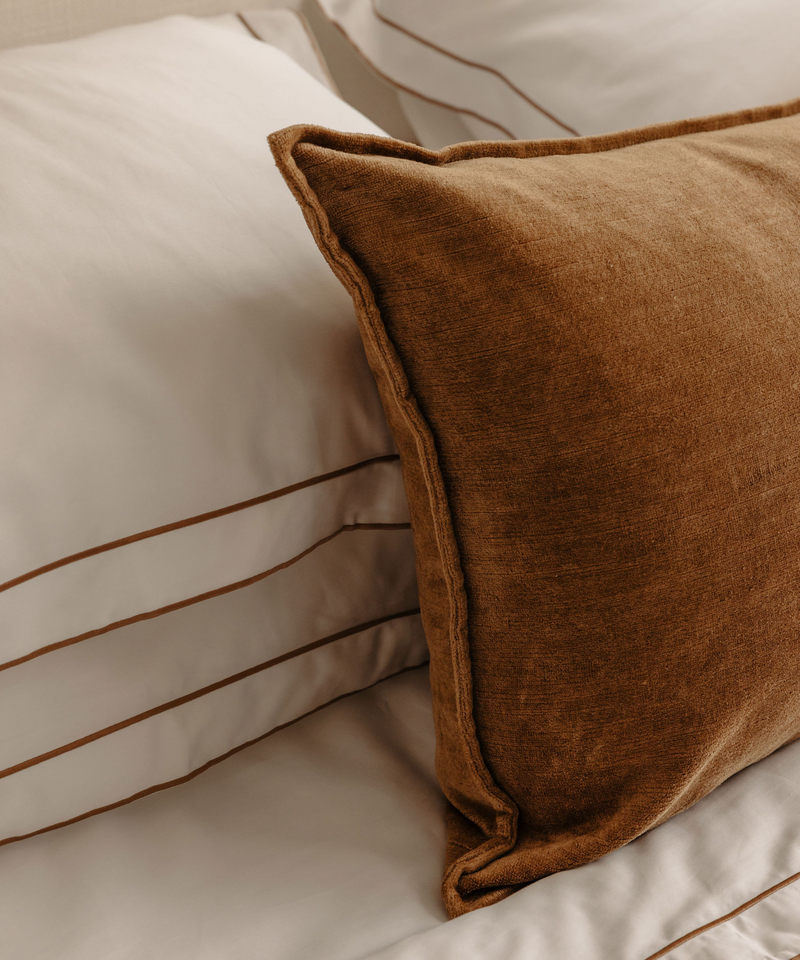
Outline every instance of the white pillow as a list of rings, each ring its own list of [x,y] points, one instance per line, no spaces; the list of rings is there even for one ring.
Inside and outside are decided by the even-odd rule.
[[[458,137],[465,139],[544,138],[599,134],[626,128],[761,105],[797,96],[800,89],[800,58],[797,53],[797,37],[800,32],[800,5],[794,0],[648,0],[517,0],[503,4],[472,0],[318,0],[326,13],[385,77],[408,93],[401,97],[422,144],[436,149]]]
[[[271,159],[265,136],[288,123],[307,122],[367,132],[381,132],[273,47],[214,24],[178,17],[54,45],[0,53],[0,288],[3,292],[0,362],[0,839],[4,843],[82,817],[192,775],[217,759],[330,701],[427,659],[418,614],[407,507],[397,457],[362,350],[351,303],[325,264]]]

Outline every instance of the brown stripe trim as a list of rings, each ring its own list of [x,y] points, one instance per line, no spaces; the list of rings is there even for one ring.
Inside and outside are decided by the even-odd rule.
[[[729,913],[694,930],[669,944],[655,953],[647,957],[646,960],[657,960],[683,944],[713,928],[733,919],[769,896],[785,887],[790,885],[800,879],[800,871],[770,888],[748,901]],[[797,960],[797,957],[791,959]]]
[[[239,752],[304,719],[339,701],[372,688],[378,684],[397,676],[426,666],[429,662],[427,659],[421,663],[406,667],[363,688],[339,695],[319,706],[283,724],[276,726],[266,733],[236,747],[222,755],[209,761],[187,775],[151,787],[122,800],[95,809],[75,817],[29,833],[0,840],[0,846],[37,836],[86,819],[93,816],[133,802],[149,795],[189,781],[201,774],[211,767],[225,760]]]
[[[0,771],[0,779],[4,778],[83,746],[164,712],[180,706],[227,686],[336,641],[370,629],[384,623],[413,616],[420,612],[419,607],[389,615],[366,622],[314,641],[190,693],[143,712],[93,733]]]
[[[260,41],[264,42],[262,37],[250,26],[242,12],[236,12],[235,15],[251,35],[256,39]]]
[[[0,671],[11,668],[51,652],[112,631],[140,621],[154,618],[197,603],[247,587],[273,574],[294,564],[316,549],[344,532],[360,530],[391,530],[410,529],[410,523],[355,523],[341,526],[338,530],[319,540],[297,555],[265,571],[244,579],[181,601],[175,602],[141,614],[116,621],[102,627],[91,630],[79,635],[46,645],[18,658],[0,664]]]
[[[380,78],[389,85],[403,91],[431,104],[459,113],[471,116],[494,127],[511,139],[517,139],[512,132],[500,124],[470,109],[458,107],[423,94],[412,88],[400,83],[380,70],[366,55],[354,41],[341,24],[329,16],[322,4],[318,3],[318,8],[326,20],[341,33],[364,63]]]
[[[352,465],[281,488],[270,493],[212,511],[138,533],[70,555],[32,570],[0,585],[1,592],[59,568],[126,545],[243,510],[287,495],[308,487],[322,483],[378,463],[399,460],[398,455],[392,454],[370,458]]]
[[[372,10],[377,19],[397,31],[445,56],[470,67],[485,71],[495,76],[504,83],[515,93],[537,111],[574,136],[580,136],[579,132],[562,121],[527,95],[502,73],[493,67],[467,59],[448,50],[420,36],[382,14],[377,7],[376,0],[371,0]]]
[[[259,36],[255,31],[250,25],[241,13],[234,14],[242,23],[242,25],[247,31],[250,35],[256,38],[256,40],[260,40],[264,43],[264,38]]]

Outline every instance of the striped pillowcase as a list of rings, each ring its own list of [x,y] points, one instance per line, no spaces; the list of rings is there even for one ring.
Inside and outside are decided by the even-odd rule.
[[[467,140],[548,139],[602,134],[645,125],[744,109],[796,97],[800,78],[795,38],[800,27],[800,6],[793,0],[766,0],[731,4],[697,3],[692,0],[593,0],[520,0],[501,4],[472,0],[319,0],[321,9],[384,79],[393,85],[421,145],[432,149]]]
[[[31,836],[188,779],[236,750],[337,699],[428,659],[417,608],[413,549],[400,467],[362,351],[351,305],[320,257],[267,152],[266,133],[302,118],[364,132],[376,129],[276,50],[248,36],[188,18],[171,18],[73,42],[0,53],[0,208],[0,278],[5,306],[0,338],[0,530],[0,844]]]

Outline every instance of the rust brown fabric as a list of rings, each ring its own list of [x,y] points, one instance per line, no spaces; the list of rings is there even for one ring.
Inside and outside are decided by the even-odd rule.
[[[437,153],[395,141],[298,126],[273,135],[271,148],[323,252],[355,300],[364,342],[401,455],[416,541],[423,616],[431,650],[438,774],[450,804],[444,896],[451,917],[499,899],[524,883],[597,859],[688,807],[732,775],[800,734],[800,101],[755,111],[578,140],[462,144]]]

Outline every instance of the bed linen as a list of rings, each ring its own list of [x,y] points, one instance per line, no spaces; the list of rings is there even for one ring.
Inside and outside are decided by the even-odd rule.
[[[362,351],[351,307],[320,259],[271,159],[265,137],[275,127],[310,113],[333,125],[377,129],[277,49],[254,38],[241,21],[235,29],[177,16],[77,40],[0,52],[0,287],[3,291],[0,364],[0,844],[88,815],[198,772],[210,762],[323,703],[425,659],[425,642],[417,616],[413,549],[399,464]]]
[[[184,960],[314,959],[327,960],[523,960],[560,957],[643,960],[707,923],[716,924],[668,953],[679,960],[786,960],[800,956],[800,884],[790,883],[720,925],[715,921],[790,878],[800,865],[800,744],[791,745],[737,776],[686,814],[598,863],[545,880],[495,906],[447,923],[438,890],[444,839],[441,799],[433,771],[433,730],[426,672],[411,671],[335,704],[216,765],[195,780],[86,821],[0,849],[0,956],[8,960]]]
[[[447,923],[438,890],[444,840],[441,797],[433,769],[434,738],[427,671],[423,666],[343,700],[228,759],[191,782],[61,830],[0,849],[0,957],[9,960],[395,960],[646,960],[683,936],[725,916],[800,871],[800,744],[794,743],[734,777],[686,813],[596,863],[544,879],[501,902]],[[800,954],[800,883],[794,882],[668,952],[669,960],[788,960]]]
[[[502,3],[462,0],[318,0],[324,10],[383,77],[400,89],[402,102],[422,144],[433,149],[464,139],[531,139],[595,135],[638,126],[748,108],[797,97],[799,81],[795,45],[799,8],[790,0],[695,3],[691,0],[650,0],[508,0]]]
[[[261,40],[283,51],[308,73],[338,95],[338,90],[329,70],[327,63],[307,20],[299,11],[287,8],[243,10],[236,15],[229,14],[206,19],[222,26],[248,31]]]

